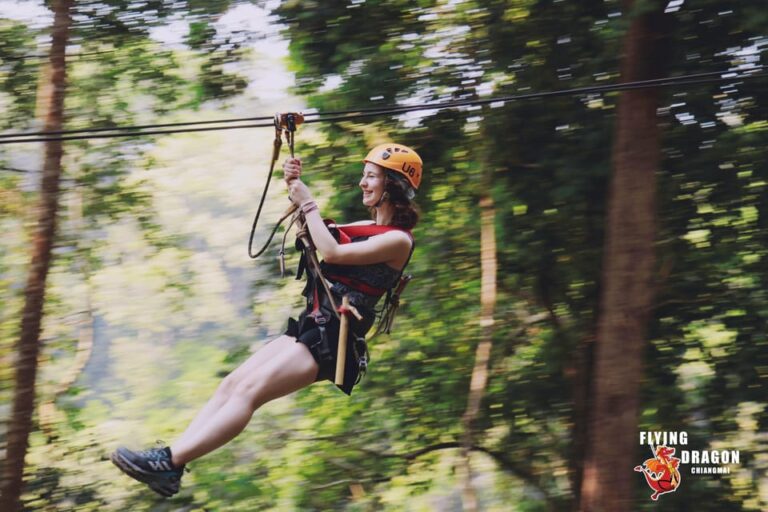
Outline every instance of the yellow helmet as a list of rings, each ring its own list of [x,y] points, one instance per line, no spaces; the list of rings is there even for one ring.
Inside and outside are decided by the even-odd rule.
[[[387,143],[376,146],[370,151],[363,161],[373,163],[403,175],[414,189],[418,189],[421,181],[422,171],[422,160],[414,150],[404,145],[392,143]]]

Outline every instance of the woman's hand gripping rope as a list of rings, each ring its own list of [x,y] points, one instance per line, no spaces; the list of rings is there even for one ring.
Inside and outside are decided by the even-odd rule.
[[[305,225],[303,215],[309,212],[312,208],[317,209],[316,203],[311,200],[311,196],[309,190],[300,180],[302,168],[300,159],[292,156],[283,162],[283,168],[284,180],[289,191],[289,199],[293,203],[286,213],[293,216],[284,233],[279,253],[279,257],[281,276],[285,278],[285,250],[286,238],[292,226],[295,224],[299,227],[297,236],[305,245],[310,237]],[[298,196],[299,200],[294,200]],[[309,200],[305,201],[308,196]]]
[[[289,198],[296,206],[301,207],[313,201],[311,193],[307,186],[301,180],[302,165],[300,158],[287,158],[283,165],[284,179],[289,191]]]
[[[344,382],[345,367],[347,347],[348,325],[349,324],[348,315],[353,314],[358,320],[362,320],[362,317],[356,308],[350,304],[348,296],[344,295],[342,299],[342,305],[338,309],[339,314],[341,315],[337,353],[337,357],[335,379],[335,384],[339,386],[343,386]]]

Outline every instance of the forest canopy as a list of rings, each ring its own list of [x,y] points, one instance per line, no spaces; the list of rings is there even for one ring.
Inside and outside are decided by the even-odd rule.
[[[16,488],[19,510],[602,510],[765,510],[768,505],[768,409],[768,238],[768,109],[763,61],[768,42],[768,13],[758,1],[389,1],[314,2],[60,1],[27,4],[38,16],[24,18],[0,2],[0,305],[0,437],[4,499]],[[269,126],[274,111],[315,113],[315,121],[298,126],[295,149],[323,216],[345,222],[371,218],[358,188],[363,155],[378,143],[396,141],[416,149],[424,162],[411,274],[392,333],[369,339],[371,367],[350,398],[326,381],[260,408],[242,434],[223,448],[192,463],[179,496],[164,502],[116,471],[107,454],[119,444],[146,445],[178,435],[227,374],[281,332],[303,306],[302,283],[291,278],[299,261],[288,233],[287,279],[280,279],[277,241],[255,262],[247,256],[248,233],[267,175],[275,133]],[[653,486],[633,467],[656,458],[654,432],[686,433],[674,457],[681,457],[679,488],[652,501]],[[39,334],[24,336],[42,207],[48,197],[56,222],[50,238],[50,265],[39,284]],[[288,202],[277,171],[255,239],[262,242]],[[58,92],[58,130],[104,129],[74,139],[8,143],[4,140],[47,131]],[[268,126],[231,129],[235,123],[210,124],[211,131],[189,132],[164,124],[235,119]],[[71,3],[67,38],[56,56],[54,13]],[[738,463],[691,464],[694,453],[737,452]],[[23,485],[12,478],[19,461],[10,447],[25,429],[29,445],[22,450]],[[465,101],[462,106],[404,112],[393,109]],[[25,391],[34,404],[25,418],[13,408]],[[318,114],[363,110],[367,114],[332,120]],[[693,466],[727,467],[727,474],[696,474]],[[32,369],[32,386],[18,386],[23,368]],[[92,136],[143,124],[114,138]]]

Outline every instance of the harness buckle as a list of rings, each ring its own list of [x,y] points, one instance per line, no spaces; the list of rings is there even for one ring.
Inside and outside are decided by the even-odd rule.
[[[353,347],[354,355],[357,361],[358,367],[358,373],[355,385],[359,382],[367,371],[369,360],[368,348],[364,337],[355,336]]]

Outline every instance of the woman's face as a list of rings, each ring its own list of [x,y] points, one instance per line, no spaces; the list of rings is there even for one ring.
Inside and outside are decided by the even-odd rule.
[[[359,185],[363,192],[363,204],[368,207],[375,207],[378,203],[384,191],[385,172],[383,168],[373,163],[367,162],[363,170],[363,174]]]

